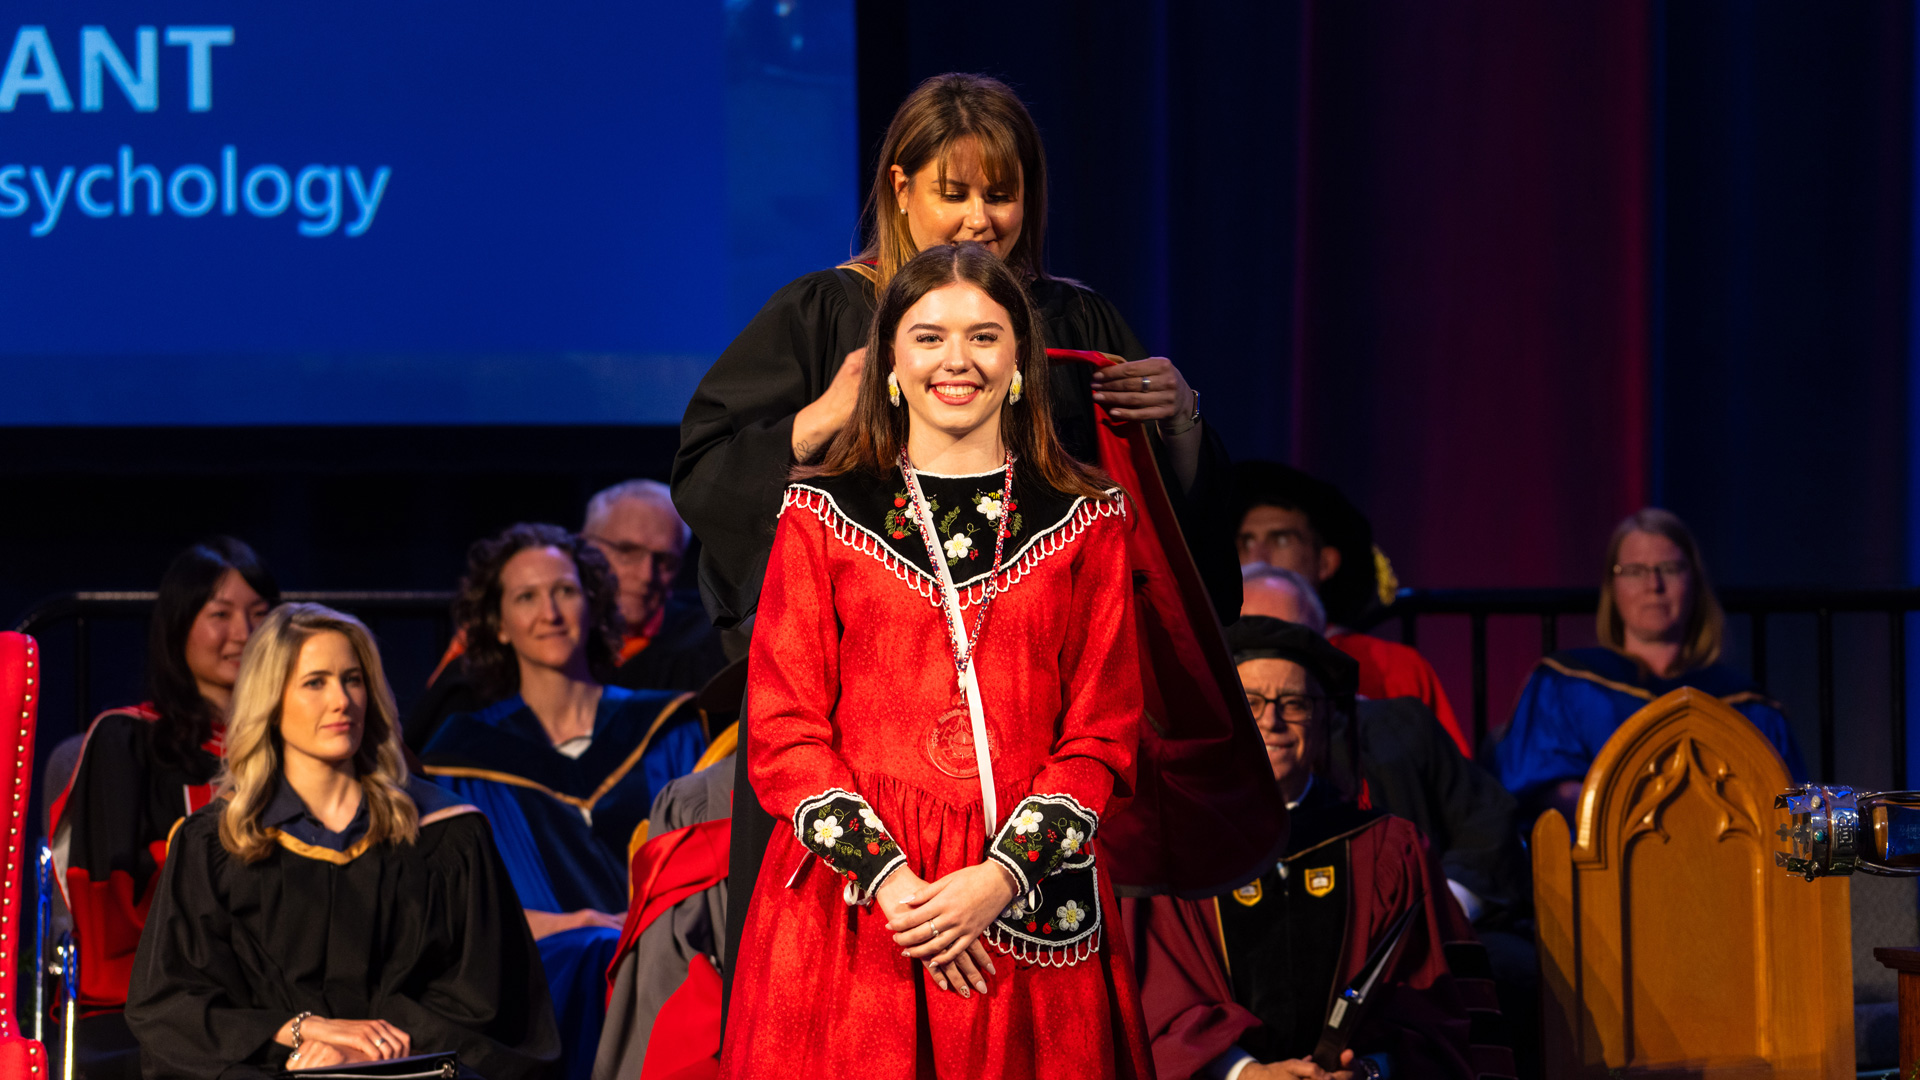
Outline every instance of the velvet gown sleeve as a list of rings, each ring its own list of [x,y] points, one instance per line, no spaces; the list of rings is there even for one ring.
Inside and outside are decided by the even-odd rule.
[[[805,275],[778,291],[721,355],[701,381],[687,407],[671,478],[674,504],[701,542],[700,590],[716,626],[739,626],[755,609],[780,500],[793,459],[791,444],[794,415],[824,392],[846,354],[864,345],[870,316],[855,304],[842,270]]]
[[[276,1075],[288,1051],[272,1041],[281,1026],[304,1009],[335,1019],[385,1019],[409,1034],[416,1053],[455,1051],[463,1064],[491,1080],[529,1080],[550,1075],[560,1050],[538,955],[483,818],[470,812],[425,827],[414,851],[367,852],[347,867],[301,866],[297,877],[274,861],[300,858],[283,853],[242,868],[220,846],[215,814],[203,811],[182,825],[164,868],[135,965],[126,1017],[141,1046],[148,1080],[215,1077],[229,1080]],[[304,990],[281,969],[309,950],[296,938],[327,941],[325,973],[309,972]],[[235,874],[264,875],[253,902],[237,904],[232,883]],[[393,860],[421,859],[426,878],[394,874]],[[408,884],[396,894],[381,890],[397,880]],[[391,939],[374,940],[376,927],[391,933]],[[380,909],[379,917],[357,901],[369,901]]]
[[[436,942],[421,942],[415,970],[400,974],[397,985],[380,997],[374,1012],[409,1034],[416,1050],[456,1050],[461,1063],[491,1080],[518,1080],[549,1075],[561,1052],[544,969],[514,888],[492,840],[485,817],[469,811],[430,827],[441,832],[427,858],[435,884],[442,892],[435,921],[444,920]]]
[[[249,967],[232,946],[234,919],[220,885],[229,856],[220,845],[213,816],[202,813],[181,825],[163,868],[135,962],[126,1011],[127,1022],[142,1046],[143,1069],[148,1080],[218,1077],[236,1078],[271,1075],[264,1062],[274,1054],[273,1039],[280,1026],[298,1012],[281,1000],[263,1000],[254,992]]]
[[[1562,781],[1583,779],[1596,754],[1618,724],[1609,691],[1588,682],[1567,677],[1542,664],[1536,666],[1521,694],[1509,727],[1495,745],[1491,763],[1498,779],[1530,812],[1552,787]]]
[[[747,728],[748,777],[767,811],[791,819],[798,840],[848,881],[847,902],[864,902],[889,874],[906,860],[857,788],[853,772],[834,747],[831,715],[840,683],[838,622],[826,549],[826,526],[810,514],[788,514],[780,516],[761,600],[765,626],[752,636],[749,683],[753,717]]]

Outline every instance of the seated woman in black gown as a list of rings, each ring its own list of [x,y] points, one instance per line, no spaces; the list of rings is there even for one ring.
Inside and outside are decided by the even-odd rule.
[[[160,583],[148,639],[147,701],[109,710],[97,718],[64,767],[49,765],[49,787],[58,790],[47,816],[58,884],[72,914],[75,939],[81,953],[79,998],[83,1014],[76,1032],[76,1063],[89,1080],[134,1080],[140,1075],[139,1052],[122,1015],[135,954],[170,833],[180,819],[211,800],[228,709],[245,643],[280,595],[274,579],[246,543],[217,535],[185,549],[170,563]]]
[[[314,604],[290,604],[271,612],[247,647],[235,692],[217,798],[176,828],[137,955],[125,1015],[141,1045],[147,1078],[266,1076],[278,1071],[453,1051],[463,1066],[493,1080],[551,1075],[559,1047],[537,953],[484,817],[437,787],[406,774],[394,702],[369,631],[356,619]]]

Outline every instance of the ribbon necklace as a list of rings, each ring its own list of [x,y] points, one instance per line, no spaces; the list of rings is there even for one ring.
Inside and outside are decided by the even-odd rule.
[[[1011,487],[1013,479],[1013,455],[1007,453],[993,561],[973,631],[963,642],[958,635],[964,627],[964,616],[960,616],[962,627],[956,628],[949,619],[948,639],[957,674],[964,677],[972,662],[974,649],[986,623],[992,602],[998,591],[997,579],[1002,567],[1005,540],[1009,534]],[[952,588],[950,576],[945,570],[946,564],[933,528],[930,506],[921,494],[914,471],[903,447],[900,463],[917,521],[932,565],[945,586]]]
[[[971,635],[967,634],[953,579],[939,545],[929,503],[923,498],[911,463],[903,447],[900,457],[900,465],[932,568],[941,587],[949,645],[958,677],[959,689],[968,706],[978,775],[981,787],[986,835],[990,837],[997,832],[997,798],[987,731],[973,654],[998,589],[997,583],[1009,529],[1014,457],[1007,453],[993,563],[979,605],[979,615]]]

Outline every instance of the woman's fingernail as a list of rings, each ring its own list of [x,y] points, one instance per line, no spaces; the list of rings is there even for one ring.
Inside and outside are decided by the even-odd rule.
[[[977,991],[983,994],[987,992],[987,987],[984,981],[976,980],[974,986]]]
[[[1092,397],[1097,401],[1105,401],[1105,395],[1101,392],[1097,390],[1093,392]]]
[[[967,999],[970,998],[970,994],[966,987],[961,987],[959,991],[963,999]]]

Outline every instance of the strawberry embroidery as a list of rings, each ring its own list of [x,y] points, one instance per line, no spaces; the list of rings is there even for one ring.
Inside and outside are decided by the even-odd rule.
[[[834,789],[802,804],[795,816],[796,831],[803,844],[826,863],[833,873],[867,891],[902,859],[899,849],[871,808],[857,795],[838,789]]]

